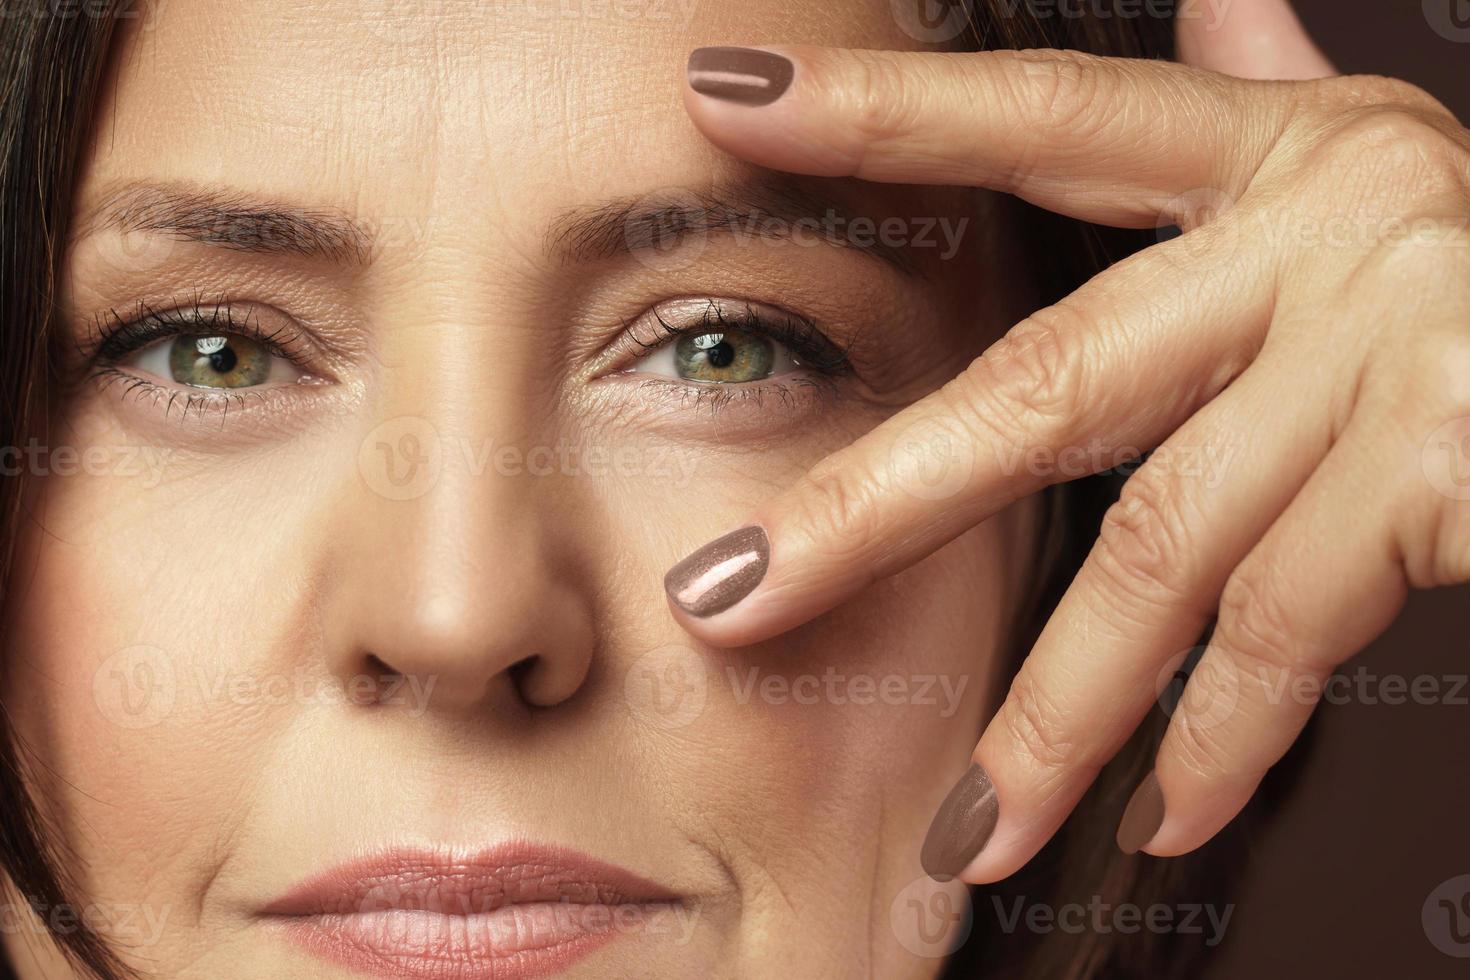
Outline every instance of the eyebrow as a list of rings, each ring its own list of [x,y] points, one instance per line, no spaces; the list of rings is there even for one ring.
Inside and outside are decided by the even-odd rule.
[[[730,235],[738,240],[794,241],[796,231],[813,235],[831,246],[852,249],[910,276],[917,270],[903,248],[882,241],[879,235],[851,231],[857,221],[876,227],[885,219],[875,216],[856,216],[831,199],[805,189],[774,184],[740,183],[698,192],[678,189],[567,211],[552,223],[547,236],[548,252],[569,264],[653,251],[666,251],[701,236]]]
[[[856,220],[878,225],[882,218],[855,216],[835,201],[811,191],[785,185],[742,182],[699,192],[676,189],[570,209],[553,220],[546,234],[547,251],[564,263],[580,263],[675,247],[695,236],[732,235],[738,240],[791,241],[798,230],[836,247],[849,248],[910,276],[916,268],[904,250],[871,234],[843,234],[839,229],[852,229]],[[255,199],[240,191],[186,185],[142,183],[130,184],[108,194],[87,210],[77,226],[77,238],[110,229],[168,235],[177,239],[249,253],[294,255],[359,265],[369,264],[374,254],[374,234],[366,224],[339,210]]]
[[[85,236],[109,229],[169,235],[181,241],[190,241],[248,253],[287,254],[363,265],[372,257],[372,235],[365,226],[341,211],[254,200],[244,193],[168,184],[131,184],[107,195],[79,221],[79,234]]]

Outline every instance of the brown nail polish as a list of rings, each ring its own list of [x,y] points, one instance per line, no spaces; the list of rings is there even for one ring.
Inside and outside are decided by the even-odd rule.
[[[941,882],[950,880],[960,873],[984,847],[994,830],[998,820],[998,800],[989,776],[979,764],[973,764],[951,790],[934,817],[921,850],[921,865],[931,878]]]
[[[763,106],[772,103],[785,92],[793,77],[794,67],[790,60],[773,52],[741,47],[702,47],[691,52],[687,68],[688,83],[693,90],[703,95],[748,106]]]
[[[707,617],[728,609],[747,596],[763,580],[769,561],[769,543],[765,531],[760,526],[749,526],[729,533],[700,548],[673,567],[665,576],[665,587],[670,597],[681,609],[697,617]]]
[[[1164,815],[1164,799],[1155,773],[1151,771],[1142,781],[1134,792],[1128,803],[1117,830],[1117,845],[1127,854],[1135,854],[1156,835],[1162,824]]]

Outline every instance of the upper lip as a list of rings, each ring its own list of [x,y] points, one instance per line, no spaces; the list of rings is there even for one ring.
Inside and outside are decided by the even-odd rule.
[[[419,850],[398,850],[350,861],[306,879],[264,907],[265,915],[293,917],[354,914],[388,910],[420,910],[449,915],[479,915],[508,905],[545,902],[593,905],[672,903],[680,900],[676,893],[627,870],[568,849],[528,843],[511,843],[472,853]]]

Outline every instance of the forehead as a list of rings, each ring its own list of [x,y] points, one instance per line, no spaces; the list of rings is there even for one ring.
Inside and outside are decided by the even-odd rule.
[[[879,0],[838,4],[784,0],[497,0],[468,3],[457,0],[230,0],[159,0],[146,17],[128,24],[120,42],[87,173],[84,194],[137,179],[212,182],[284,199],[305,199],[357,213],[419,215],[452,212],[502,220],[508,207],[533,210],[550,196],[612,197],[698,182],[732,165],[700,139],[681,109],[680,86],[688,50],[701,44],[783,42],[895,48],[917,46]]]

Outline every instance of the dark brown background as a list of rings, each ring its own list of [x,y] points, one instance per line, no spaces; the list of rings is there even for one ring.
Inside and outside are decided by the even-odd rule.
[[[1442,10],[1458,2],[1465,34],[1470,34],[1470,2],[1464,0],[1295,0],[1296,10],[1323,49],[1343,73],[1375,73],[1407,79],[1427,89],[1457,113],[1462,122],[1470,123],[1470,41],[1456,42],[1442,37],[1429,27],[1424,8],[1428,4],[1438,4]]]
[[[1470,706],[1351,703],[1322,705],[1292,796],[1255,839],[1226,940],[1210,957],[1210,980],[1241,977],[1424,978],[1470,977],[1470,958],[1451,958],[1427,940],[1420,915],[1429,893],[1444,880],[1470,872]],[[1446,40],[1430,28],[1420,0],[1296,0],[1302,19],[1341,71],[1394,75],[1422,85],[1470,123],[1470,43]],[[1349,674],[1361,665],[1373,674],[1428,675],[1443,679],[1470,674],[1470,587],[1417,594],[1392,629],[1344,670]],[[1470,1],[1439,0],[1462,3],[1462,23],[1470,24]]]

